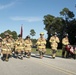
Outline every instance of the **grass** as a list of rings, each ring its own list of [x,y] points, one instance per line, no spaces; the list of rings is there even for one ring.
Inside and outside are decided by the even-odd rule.
[[[56,55],[56,56],[61,57],[62,53],[62,50],[60,49],[58,49]],[[52,50],[48,48],[46,50],[46,54],[48,55],[52,55]],[[33,48],[32,51],[32,53],[37,53],[36,48]]]

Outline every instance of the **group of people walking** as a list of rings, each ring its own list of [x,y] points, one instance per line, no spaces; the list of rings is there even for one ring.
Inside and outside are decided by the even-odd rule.
[[[5,33],[5,38],[2,39],[0,36],[0,55],[3,57],[1,57],[3,61],[8,61],[10,57],[15,56],[15,58],[18,58],[23,59],[24,56],[27,56],[25,57],[30,58],[31,57],[31,53],[33,44],[30,38],[30,36],[27,36],[25,39],[25,40],[20,36],[22,35],[18,35],[18,39],[15,40],[11,37],[13,36],[7,33]],[[40,36],[36,43],[37,48],[36,48],[38,52],[39,50],[40,58],[42,59],[46,51],[46,43],[47,43],[45,38],[44,37],[44,33],[42,32],[41,31]],[[55,59],[58,46],[59,41],[60,42],[59,38],[58,38],[56,33],[52,35],[54,36],[50,37],[50,40],[49,40],[52,51],[52,58]],[[68,35],[64,35],[66,36],[62,39],[63,48],[62,46],[62,57],[65,57],[65,54],[66,50],[68,51],[67,52],[66,56],[67,58],[69,53],[71,51],[66,49],[70,49],[71,47],[71,46],[69,42]]]
[[[69,58],[69,56],[70,56],[75,59],[76,57],[76,47],[71,45],[70,44],[68,37],[68,33],[67,35],[66,33],[62,39],[62,58],[67,57],[65,58]],[[56,31],[50,38],[49,40],[51,49],[52,51],[52,58],[55,59],[57,51],[58,45],[60,44],[57,44],[61,42],[60,41],[58,37]],[[45,55],[46,49],[46,41],[44,37],[43,38],[44,34],[45,33],[40,33],[40,37],[37,41],[37,48],[39,52],[40,56],[40,58],[43,58],[44,53]]]
[[[29,59],[31,55],[32,45],[32,41],[31,41],[29,36],[27,36],[25,40],[23,39],[22,38],[20,34],[18,37],[18,39],[14,40],[12,37],[12,35],[10,35],[7,33],[5,33],[5,38],[4,39],[0,38],[0,54],[3,56],[1,57],[3,61],[8,61],[10,57],[15,56],[17,58],[23,59],[23,55],[27,55],[27,56]]]

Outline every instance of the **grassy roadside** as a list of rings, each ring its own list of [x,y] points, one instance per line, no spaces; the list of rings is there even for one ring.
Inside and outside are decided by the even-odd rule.
[[[48,55],[52,55],[52,50],[48,48],[47,47],[46,54]],[[57,51],[57,55],[55,56],[61,57],[62,53],[62,50],[58,49]],[[32,53],[37,53],[36,48],[33,48],[32,51]]]

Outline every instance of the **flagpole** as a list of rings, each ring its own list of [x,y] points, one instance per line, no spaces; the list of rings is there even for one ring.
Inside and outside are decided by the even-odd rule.
[[[23,35],[23,24],[21,25],[21,29],[20,34],[22,38]]]

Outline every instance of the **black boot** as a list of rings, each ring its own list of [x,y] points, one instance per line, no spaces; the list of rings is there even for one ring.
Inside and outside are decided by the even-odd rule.
[[[6,54],[3,54],[2,60],[5,61],[6,59]]]
[[[55,59],[55,57],[53,57],[51,58]]]

